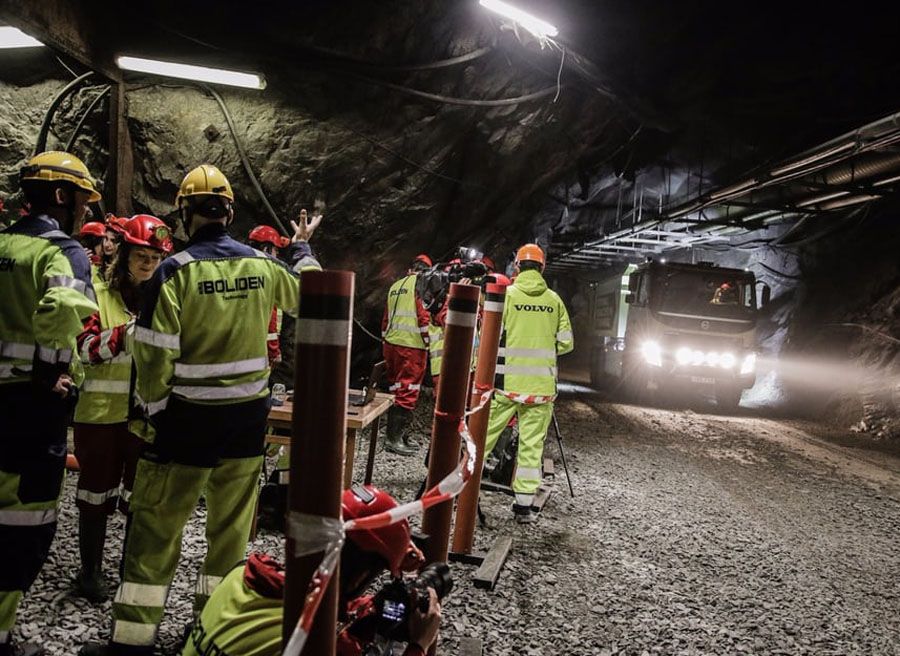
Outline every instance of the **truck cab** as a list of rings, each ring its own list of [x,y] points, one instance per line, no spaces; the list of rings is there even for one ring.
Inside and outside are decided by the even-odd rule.
[[[597,385],[617,378],[640,396],[647,391],[663,392],[668,388],[691,386],[706,387],[714,391],[718,405],[732,409],[739,404],[742,392],[754,384],[757,358],[756,325],[758,310],[755,276],[751,271],[718,267],[709,263],[669,263],[651,260],[640,265],[630,265],[624,273],[596,286],[592,311],[596,336],[592,358],[592,377]],[[762,301],[768,301],[769,288],[763,286]]]

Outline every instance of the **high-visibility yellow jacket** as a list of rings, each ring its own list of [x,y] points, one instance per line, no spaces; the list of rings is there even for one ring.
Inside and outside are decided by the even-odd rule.
[[[495,386],[501,390],[518,394],[552,396],[556,394],[557,356],[570,352],[574,347],[572,330],[567,310],[560,297],[553,291],[549,289],[540,272],[530,269],[521,273],[507,290],[503,315],[503,323],[496,375]]]
[[[210,224],[197,231],[184,251],[168,258],[161,264],[148,284],[147,295],[135,329],[133,357],[137,373],[135,400],[149,417],[165,409],[171,395],[200,404],[231,404],[266,397],[269,366],[267,355],[267,336],[273,306],[295,315],[299,296],[299,276],[284,263],[232,239],[221,224]],[[292,245],[288,255],[291,262],[310,255],[309,246],[303,241]],[[132,424],[129,429],[147,439],[153,434],[148,428]]]
[[[0,315],[0,384],[28,382],[34,377],[53,383],[61,373],[69,373],[77,385],[81,383],[83,373],[79,358],[75,357],[76,338],[82,329],[83,321],[97,309],[88,259],[80,245],[59,229],[58,222],[47,216],[26,216],[0,233],[0,297],[2,304]]]
[[[417,278],[416,274],[410,274],[394,282],[389,291],[382,326],[382,336],[385,342],[393,345],[419,349],[427,349],[429,326],[431,322],[429,314],[416,292],[416,286]]]
[[[444,341],[443,332],[443,327],[432,324],[429,324],[429,349],[430,372],[432,377],[439,376],[442,362]]]
[[[94,284],[99,311],[89,319],[78,341],[80,358],[84,366],[85,377],[78,403],[75,410],[74,421],[81,423],[106,424],[125,422],[128,416],[132,360],[127,344],[126,333],[129,322],[132,318],[120,293],[101,281]]]

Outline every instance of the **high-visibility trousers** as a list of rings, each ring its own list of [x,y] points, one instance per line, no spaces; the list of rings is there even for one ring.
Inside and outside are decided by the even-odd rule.
[[[385,342],[383,346],[383,354],[386,365],[386,374],[389,384],[389,392],[395,395],[395,405],[408,410],[413,410],[416,405],[428,363],[428,350],[399,346]]]
[[[206,527],[207,553],[195,587],[195,612],[199,613],[209,596],[225,575],[244,557],[258,496],[268,399],[223,406],[206,406],[170,399],[164,417],[158,419],[156,439],[139,461],[131,501],[131,522],[125,545],[124,576],[113,601],[112,641],[115,652],[151,651],[162,619],[169,588],[179,560],[183,527],[191,516],[201,495],[205,497],[207,510]]]
[[[112,515],[118,507],[122,512],[127,513],[139,456],[146,444],[144,440],[128,431],[126,422],[111,424],[74,423],[75,454],[80,467],[76,496],[76,505],[81,512],[98,515]]]
[[[495,393],[491,402],[485,449],[486,456],[493,450],[502,432],[513,416],[517,416],[519,431],[516,474],[512,486],[515,496],[515,504],[523,506],[531,506],[542,478],[542,463],[544,442],[553,413],[553,403],[529,404],[521,404]]]
[[[0,644],[6,642],[15,624],[17,607],[21,599],[34,582],[48,556],[57,526],[57,508],[65,472],[66,446],[66,429],[74,405],[49,391],[38,392],[29,384],[0,385],[0,506]]]

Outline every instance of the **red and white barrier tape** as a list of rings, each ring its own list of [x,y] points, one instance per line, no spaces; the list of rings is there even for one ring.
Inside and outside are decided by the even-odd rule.
[[[338,563],[345,533],[352,530],[375,529],[396,523],[422,512],[428,508],[456,497],[460,494],[473,473],[476,456],[476,449],[466,422],[466,418],[482,410],[489,402],[494,389],[481,390],[478,406],[465,412],[459,423],[458,431],[464,447],[460,461],[455,469],[435,486],[425,492],[421,498],[375,515],[345,522],[329,518],[292,512],[288,519],[288,533],[295,545],[294,557],[324,551],[323,559],[310,583],[301,615],[288,643],[283,652],[283,656],[298,656],[304,646],[316,612]],[[436,418],[443,420],[453,420],[450,415],[436,413]]]

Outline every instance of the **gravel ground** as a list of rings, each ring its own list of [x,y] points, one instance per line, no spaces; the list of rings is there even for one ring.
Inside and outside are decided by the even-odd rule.
[[[474,567],[453,565],[456,587],[444,606],[442,653],[456,654],[461,636],[483,638],[486,654],[526,656],[542,654],[900,654],[900,541],[900,467],[897,460],[862,461],[853,450],[810,445],[802,428],[743,412],[731,418],[690,410],[651,409],[608,403],[592,394],[568,394],[557,406],[576,488],[576,499],[568,498],[560,465],[554,493],[536,525],[518,526],[513,522],[508,496],[486,493],[481,500],[490,525],[477,532],[476,548],[487,548],[498,535],[513,535],[513,550],[494,592],[475,589],[470,582]],[[20,611],[21,634],[44,642],[52,654],[73,654],[82,642],[108,636],[110,605],[95,607],[68,594],[69,580],[78,567],[77,520],[73,502],[75,477],[69,477],[54,553]],[[162,628],[161,651],[175,654],[182,626],[190,619],[192,580],[203,554],[202,508],[185,531],[184,552]],[[404,501],[411,498],[425,472],[421,457],[401,458],[382,452],[376,462],[375,482]],[[112,524],[107,575],[114,582],[122,520]],[[279,536],[263,532],[254,546],[279,555],[282,548]],[[416,425],[424,435],[429,427],[424,409]],[[356,460],[360,479],[365,458],[362,450]],[[546,452],[556,456],[555,443]]]

